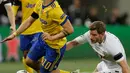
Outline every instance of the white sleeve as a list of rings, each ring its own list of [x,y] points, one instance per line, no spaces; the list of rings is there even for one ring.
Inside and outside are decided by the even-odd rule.
[[[0,5],[2,2],[2,0],[0,0]]]
[[[114,38],[116,39],[111,40],[110,39],[111,43],[109,43],[110,49],[108,49],[109,52],[112,56],[116,62],[119,62],[123,60],[124,58],[124,53],[123,55],[124,51],[123,52],[124,49],[121,43],[118,38]]]
[[[7,5],[11,6],[12,5],[10,1],[11,0],[0,0],[0,3],[1,1],[4,5],[9,6]]]
[[[9,3],[4,4],[7,6],[11,6],[13,4]]]
[[[88,42],[89,31],[85,33],[86,34],[81,35],[74,39],[75,42],[76,40],[79,44],[83,44],[87,42]]]

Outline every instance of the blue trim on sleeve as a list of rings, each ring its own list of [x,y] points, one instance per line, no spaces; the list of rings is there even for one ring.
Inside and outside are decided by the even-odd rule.
[[[67,16],[65,19],[60,25],[63,26],[66,22],[69,17]]]

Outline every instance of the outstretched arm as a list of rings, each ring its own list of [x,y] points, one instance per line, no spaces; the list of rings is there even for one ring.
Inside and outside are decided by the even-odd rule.
[[[30,16],[26,21],[24,21],[16,31],[17,36],[18,35],[25,31],[26,29],[30,27],[30,26],[36,19]]]
[[[83,44],[89,41],[87,40],[88,36],[88,32],[86,32],[86,33],[75,38],[74,40],[67,42],[66,47],[66,49],[67,51],[71,49],[76,46],[81,45],[79,44]]]
[[[17,31],[16,30],[15,22],[15,18],[12,7],[11,8],[11,3],[5,3],[4,5],[7,12],[8,17],[11,25],[10,28],[12,31],[13,32]]]
[[[74,40],[67,42],[66,47],[66,49],[67,51],[80,44],[76,41]]]
[[[36,19],[30,16],[27,20],[24,21],[16,31],[17,32],[15,32],[0,42],[2,43],[6,41],[11,40],[17,36],[18,35],[25,31],[28,27],[29,29],[29,27]]]

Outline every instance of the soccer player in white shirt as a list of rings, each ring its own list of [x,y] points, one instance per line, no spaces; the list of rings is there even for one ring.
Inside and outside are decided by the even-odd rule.
[[[15,20],[15,18],[12,7],[11,6],[11,2],[8,0],[0,0],[0,4],[3,3],[5,8],[7,12],[8,17],[11,25],[10,28],[12,31],[12,32],[16,31]]]
[[[86,42],[89,43],[94,50],[100,57],[102,61],[97,65],[95,72],[100,73],[130,73],[130,69],[127,63],[126,58],[125,52],[123,47],[120,41],[115,35],[111,33],[106,31],[106,28],[104,23],[100,21],[96,21],[92,23],[89,28],[89,31],[88,31],[84,34],[67,43],[67,50],[68,50],[74,47],[75,46],[86,43]]]

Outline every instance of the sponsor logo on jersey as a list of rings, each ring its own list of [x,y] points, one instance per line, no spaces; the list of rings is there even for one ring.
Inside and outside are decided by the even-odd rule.
[[[32,4],[28,3],[26,6],[27,8],[31,8],[35,7],[36,4]]]
[[[40,18],[41,23],[43,24],[47,24],[47,21],[44,20]]]

